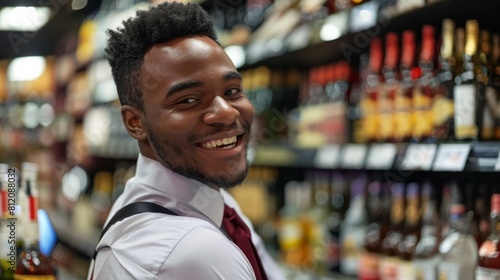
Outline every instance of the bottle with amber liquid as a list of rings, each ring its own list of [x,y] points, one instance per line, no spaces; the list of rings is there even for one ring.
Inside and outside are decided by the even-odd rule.
[[[481,64],[478,58],[479,30],[478,22],[475,20],[469,20],[466,22],[465,45],[463,59],[463,72],[455,78],[454,96],[455,130],[455,138],[458,140],[473,140],[478,138],[480,127],[477,125],[481,123],[482,114],[476,109],[483,107],[478,102],[484,100],[484,94],[485,84],[487,77],[482,74]]]
[[[400,279],[412,279],[416,273],[413,261],[415,256],[416,246],[421,236],[421,220],[420,197],[420,186],[416,183],[409,183],[406,188],[406,201],[405,222],[402,241],[398,245],[395,252],[400,259],[399,271],[398,275]]]
[[[401,89],[399,73],[397,69],[399,58],[399,36],[395,33],[391,32],[386,35],[385,46],[385,52],[384,63],[382,69],[384,83],[377,101],[377,115],[378,121],[377,142],[395,142],[394,136],[395,126],[395,97],[400,95]]]
[[[31,181],[26,181],[26,190],[28,198],[28,209],[29,221],[25,222],[24,240],[27,247],[17,256],[17,263],[14,275],[14,280],[26,280],[30,279],[47,280],[55,280],[56,276],[55,271],[50,261],[50,259],[42,254],[39,248],[39,233],[37,215],[38,209],[31,190]]]
[[[413,74],[416,79],[416,84],[412,99],[414,118],[413,117],[412,138],[416,141],[433,141],[432,134],[434,125],[433,116],[433,106],[432,106],[434,94],[431,82],[434,74],[435,34],[435,28],[431,25],[424,25],[422,29],[422,39],[421,50],[419,60],[419,67],[413,70]]]
[[[500,194],[493,194],[491,198],[491,210],[490,219],[491,225],[490,230],[490,234],[487,238],[481,245],[479,249],[479,258],[478,265],[475,272],[476,280],[495,279],[500,279]]]
[[[412,30],[405,30],[402,35],[402,52],[399,69],[401,78],[400,85],[401,83],[401,89],[395,97],[395,113],[394,117],[395,127],[395,131],[394,135],[396,142],[408,142],[411,138],[413,128],[411,103],[415,84],[415,80],[413,78],[412,72],[415,66],[415,55],[416,51],[415,34]]]
[[[390,213],[390,226],[389,230],[382,240],[382,256],[380,260],[379,270],[381,279],[397,279],[399,269],[400,260],[397,255],[397,248],[403,239],[405,219],[405,185],[402,183],[394,183],[391,187],[391,193],[392,197]]]

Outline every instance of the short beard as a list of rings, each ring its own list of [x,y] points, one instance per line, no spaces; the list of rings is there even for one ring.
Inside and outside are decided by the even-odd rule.
[[[194,167],[184,168],[179,166],[175,166],[168,161],[165,149],[161,146],[155,134],[148,127],[148,134],[150,143],[151,143],[155,153],[157,154],[163,165],[171,170],[176,173],[191,179],[198,181],[216,189],[219,188],[229,189],[235,187],[239,185],[243,182],[247,175],[249,168],[248,162],[246,161],[245,170],[236,176],[233,180],[229,180],[229,177],[233,175],[230,171],[230,162],[228,165],[227,171],[220,174],[213,174],[213,176],[208,175],[209,172],[202,172],[201,170],[193,168]],[[182,155],[178,154],[178,149],[173,148],[172,151],[182,158]]]

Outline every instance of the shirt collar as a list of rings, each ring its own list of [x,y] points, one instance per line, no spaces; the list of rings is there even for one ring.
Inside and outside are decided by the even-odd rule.
[[[224,198],[219,190],[215,190],[207,185],[174,172],[161,164],[160,162],[139,154],[137,162],[136,174],[134,179],[150,187],[156,194],[177,200],[181,203],[187,204],[210,219],[219,227],[221,226],[224,208]]]

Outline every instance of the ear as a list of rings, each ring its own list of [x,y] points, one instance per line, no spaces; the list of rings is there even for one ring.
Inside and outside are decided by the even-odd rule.
[[[144,115],[141,109],[128,105],[123,105],[121,108],[121,113],[122,119],[126,129],[130,136],[140,141],[147,139],[146,128],[143,124],[143,119]]]

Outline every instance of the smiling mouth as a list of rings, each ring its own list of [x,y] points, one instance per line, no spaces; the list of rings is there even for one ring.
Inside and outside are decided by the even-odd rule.
[[[230,149],[234,148],[237,144],[238,140],[238,136],[233,136],[231,137],[223,138],[212,140],[202,143],[198,145],[206,149]]]

